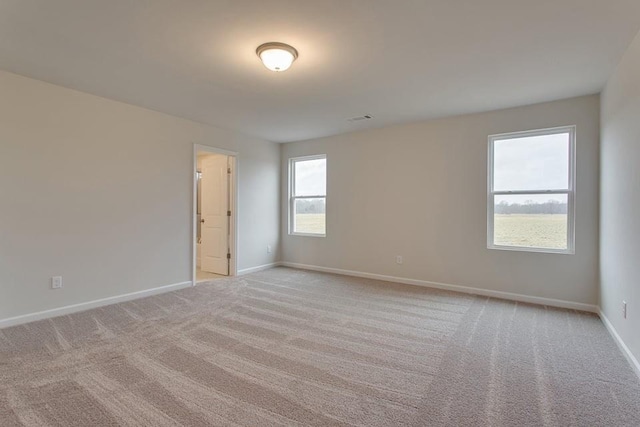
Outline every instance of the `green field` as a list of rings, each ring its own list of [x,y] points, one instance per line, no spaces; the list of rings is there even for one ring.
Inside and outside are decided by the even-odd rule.
[[[494,222],[494,241],[496,245],[545,248],[552,249],[567,249],[567,214],[496,214]],[[325,234],[325,214],[296,214],[296,232],[303,233]]]
[[[494,243],[497,245],[531,247],[535,247],[553,249],[567,249],[567,214],[496,214],[494,218]]]
[[[296,226],[295,228],[295,232],[302,233],[325,234],[326,230],[325,221],[325,214],[308,214],[296,214],[295,221]]]

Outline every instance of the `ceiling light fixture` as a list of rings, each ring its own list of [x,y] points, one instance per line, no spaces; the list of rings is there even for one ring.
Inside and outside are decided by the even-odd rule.
[[[298,56],[297,50],[291,46],[283,43],[275,42],[271,42],[260,45],[256,50],[256,52],[267,69],[277,72],[279,72],[287,70]]]

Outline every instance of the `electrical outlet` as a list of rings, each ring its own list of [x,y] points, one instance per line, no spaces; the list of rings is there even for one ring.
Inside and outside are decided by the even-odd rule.
[[[623,319],[626,319],[627,317],[627,303],[626,301],[622,301],[622,311]]]
[[[53,276],[51,279],[51,288],[54,289],[59,289],[63,287],[63,285],[62,276]]]
[[[403,264],[403,257],[399,255],[397,256],[396,257],[396,263],[399,264]]]
[[[272,247],[271,245],[267,245],[267,251],[268,253],[272,253]]]

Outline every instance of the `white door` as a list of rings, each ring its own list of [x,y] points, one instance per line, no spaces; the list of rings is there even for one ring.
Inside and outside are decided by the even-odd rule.
[[[229,260],[227,255],[229,251],[229,224],[228,207],[229,199],[228,195],[229,181],[227,156],[219,155],[213,155],[203,158],[201,169],[201,270],[222,275],[229,275]]]

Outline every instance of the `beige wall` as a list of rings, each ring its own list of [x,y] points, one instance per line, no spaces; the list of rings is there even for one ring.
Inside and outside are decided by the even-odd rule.
[[[0,71],[0,319],[191,280],[192,186],[193,143],[208,145],[239,152],[239,268],[244,269],[277,261],[277,251],[269,255],[265,249],[269,243],[277,250],[279,238],[279,208],[278,199],[280,158],[278,145],[204,125]],[[64,289],[49,290],[49,278],[54,275],[64,276]]]
[[[190,280],[191,239],[191,168],[194,142],[240,152],[239,269],[244,269],[278,261],[280,230],[285,261],[453,284],[593,304],[597,301],[598,96],[590,96],[539,105],[404,125],[279,146],[242,135],[7,73],[0,74],[0,319]],[[489,134],[562,125],[578,125],[577,235],[575,256],[486,250],[486,138]],[[288,236],[286,225],[286,158],[317,153],[328,154],[328,236],[324,238]],[[55,291],[48,289],[51,275],[64,275],[64,289]],[[395,264],[395,255],[404,255],[404,265]],[[278,187],[285,197],[278,206]],[[266,252],[267,243],[275,247],[272,255]]]
[[[314,140],[285,144],[282,151],[282,239],[283,261],[493,290],[591,304],[597,303],[599,98],[595,95],[543,104],[352,133]],[[577,179],[576,254],[568,255],[491,250],[486,248],[487,136],[491,134],[577,124]],[[326,153],[328,162],[327,238],[290,236],[287,232],[287,158],[321,153]],[[396,254],[405,257],[402,266],[395,263]]]
[[[601,174],[601,192],[600,255],[601,259],[600,288],[601,308],[636,358],[640,360],[640,91],[640,33],[629,48],[615,72],[608,82],[602,95]],[[628,315],[626,321],[622,315],[622,300],[628,303]]]

